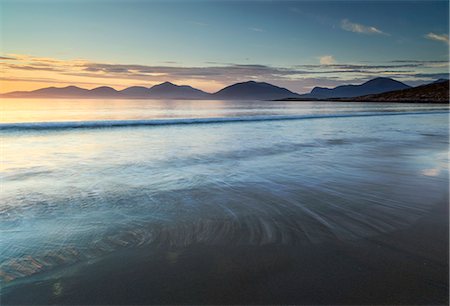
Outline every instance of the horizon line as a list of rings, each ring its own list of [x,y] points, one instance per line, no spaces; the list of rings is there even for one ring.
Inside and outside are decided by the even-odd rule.
[[[212,92],[207,91],[200,89],[188,84],[179,84],[169,81],[165,81],[148,87],[141,85],[134,85],[126,87],[122,89],[116,89],[115,87],[107,85],[101,85],[90,89],[86,88],[76,85],[69,85],[60,87],[56,86],[51,86],[43,87],[28,91],[20,90],[5,92],[0,92],[0,95],[3,95],[15,93],[30,93],[38,90],[51,88],[58,89],[62,89],[71,87],[75,87],[79,89],[90,91],[103,87],[112,89],[117,92],[121,92],[127,89],[134,87],[140,87],[148,89],[167,83],[173,85],[180,87],[183,86],[187,86],[205,93],[213,95],[228,87],[238,84],[248,83],[250,82],[259,83],[263,83],[267,84],[288,90],[293,93],[301,95],[311,93],[312,89],[308,92],[304,93],[300,93],[281,86],[276,85],[267,82],[254,80],[248,80],[240,82],[231,83],[216,91]],[[385,77],[375,77],[368,80],[358,84],[350,83],[333,87],[329,87],[315,86],[312,88],[325,88],[332,89],[340,86],[351,85],[361,85],[369,81],[376,79],[388,79],[403,83],[404,83],[393,78]],[[425,83],[422,85],[429,84],[430,83]],[[439,78],[434,81],[440,80]],[[410,87],[416,87],[415,85]]]

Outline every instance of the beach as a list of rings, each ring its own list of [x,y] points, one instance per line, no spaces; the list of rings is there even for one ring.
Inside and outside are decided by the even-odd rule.
[[[174,102],[151,102],[140,108],[138,102],[121,103],[116,112],[111,106],[84,121],[61,117],[56,106],[53,118],[40,118],[38,110],[32,121],[0,123],[3,162],[0,225],[2,232],[0,254],[1,299],[4,304],[378,304],[448,304],[448,105],[369,104],[341,103],[333,108],[332,103],[276,102]],[[145,124],[111,126],[110,121],[143,120]],[[204,103],[200,116],[190,112],[195,103]],[[83,117],[85,104],[70,113]],[[60,109],[70,108],[70,102],[63,102]],[[278,116],[289,116],[288,120],[272,120]],[[173,124],[189,118],[189,123]]]

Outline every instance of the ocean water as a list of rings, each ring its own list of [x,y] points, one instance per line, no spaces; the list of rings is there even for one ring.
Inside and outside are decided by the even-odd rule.
[[[448,299],[448,185],[449,105],[246,101],[55,100],[3,100],[1,104],[0,278],[3,300],[9,304],[81,304],[254,303],[358,303],[362,301],[396,303],[445,303]]]

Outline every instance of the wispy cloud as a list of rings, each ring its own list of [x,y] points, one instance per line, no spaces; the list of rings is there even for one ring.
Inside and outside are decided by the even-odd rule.
[[[209,62],[204,66],[184,66],[174,63],[170,65],[146,65],[94,62],[80,59],[69,60],[35,57],[27,55],[15,55],[7,54],[8,57],[16,58],[16,61],[0,62],[0,69],[2,73],[3,81],[22,83],[27,82],[46,82],[53,85],[67,83],[75,85],[80,84],[100,84],[121,87],[143,84],[147,86],[166,81],[198,87],[207,91],[214,91],[232,83],[250,80],[263,81],[285,86],[292,90],[300,92],[306,92],[310,86],[323,86],[356,83],[378,76],[386,76],[411,81],[429,81],[441,77],[448,72],[449,65],[447,61],[427,60],[398,60],[379,64],[359,63],[337,63],[333,56],[325,55],[317,58],[320,63],[316,64],[303,64],[281,67],[265,65]],[[12,84],[10,88],[20,89]]]
[[[414,77],[419,78],[435,79],[449,79],[450,76],[449,73],[418,73],[413,75]]]
[[[256,32],[264,32],[264,30],[260,28],[256,27],[250,27],[249,30]]]
[[[447,63],[448,65],[448,61],[436,60],[411,60],[405,59],[407,60],[392,60],[389,62],[396,63],[413,63],[430,64],[436,64]]]
[[[49,78],[32,78],[28,77],[24,78],[16,77],[4,77],[0,76],[0,81],[22,82],[35,82],[39,83],[52,84],[56,83],[59,84],[64,84],[73,85],[74,83],[73,81],[63,81],[59,79]],[[104,83],[96,82],[84,82],[83,81],[75,83],[79,85],[96,86],[101,86],[105,85]],[[111,86],[121,86],[121,84],[119,83],[112,83],[107,85]]]
[[[447,44],[449,44],[449,35],[447,34],[436,34],[432,32],[431,32],[427,34],[426,33],[425,38],[432,40],[443,42]]]
[[[360,24],[352,22],[351,21],[347,19],[343,19],[341,22],[341,28],[346,31],[363,34],[369,34],[388,35],[388,36],[391,34],[386,33],[379,29],[373,26],[367,26]]]
[[[336,61],[333,56],[329,55],[327,55],[319,57],[320,64],[323,65],[331,65],[336,63]]]
[[[381,64],[383,65],[375,64],[354,64],[350,63],[334,64],[322,65],[324,64],[316,65],[298,65],[294,67],[308,69],[316,69],[320,70],[327,69],[357,69],[361,70],[374,71],[388,69],[398,69],[413,68],[426,67],[430,67],[428,63],[417,63],[403,62],[405,63],[393,64]]]

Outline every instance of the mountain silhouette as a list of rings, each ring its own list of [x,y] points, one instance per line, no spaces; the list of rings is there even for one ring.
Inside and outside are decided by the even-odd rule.
[[[89,90],[77,87],[78,86],[68,86],[60,88],[54,87],[42,88],[37,90],[26,92],[28,91],[18,91],[5,94],[2,96],[9,97],[54,97],[56,98],[60,97],[75,96],[83,97],[89,94]]]
[[[444,82],[448,82],[449,80],[450,79],[439,78],[441,79],[437,79],[436,81],[429,83],[432,84]]]
[[[406,89],[376,94],[353,98],[348,100],[354,101],[371,102],[428,102],[449,103],[449,80],[441,80],[441,81]]]
[[[28,91],[19,91],[3,94],[2,97],[21,98],[94,98],[125,98],[169,99],[206,99],[211,98],[210,94],[186,85],[176,85],[169,82],[165,82],[149,88],[141,86],[134,86],[118,91],[113,88],[106,86],[98,87],[90,90],[81,88],[74,86],[69,86],[60,88],[54,87],[49,87],[27,92]]]
[[[285,88],[283,88],[267,83],[263,82],[247,81],[248,82],[237,83],[224,88],[221,90],[213,94],[213,97],[217,99],[249,99],[268,100],[300,97],[297,93],[292,92]]]
[[[120,95],[120,93],[116,90],[113,88],[106,86],[102,86],[90,90],[88,95],[94,97],[119,97]]]
[[[87,98],[93,99],[98,98],[149,99],[219,99],[224,100],[231,99],[254,100],[273,100],[290,99],[295,100],[345,98],[349,98],[369,95],[411,88],[411,87],[401,82],[388,78],[383,78],[379,77],[371,80],[359,85],[343,85],[332,89],[319,87],[315,87],[309,94],[300,95],[287,89],[263,82],[248,81],[231,85],[224,88],[213,94],[211,94],[187,85],[178,85],[168,82],[162,83],[149,88],[142,86],[132,86],[119,91],[113,88],[106,86],[98,87],[90,90],[77,87],[78,86],[69,86],[60,88],[54,87],[44,88],[32,91],[19,91],[2,94],[0,96],[8,98]]]
[[[331,88],[316,87],[308,94],[301,95],[302,98],[324,99],[331,98],[335,98],[356,97],[365,95],[382,93],[396,90],[400,90],[409,88],[411,87],[403,83],[390,78],[379,77],[358,85],[344,85],[340,86],[330,89]]]
[[[129,87],[122,90],[119,92],[124,96],[134,98],[145,98],[149,96],[149,88],[148,88],[141,86],[131,86],[133,87]]]
[[[149,93],[148,97],[156,99],[206,99],[210,97],[210,94],[200,90],[187,85],[176,85],[169,82],[165,82],[154,86],[149,89]]]

